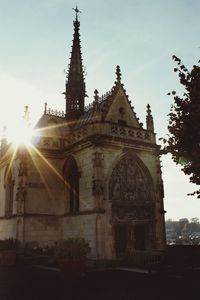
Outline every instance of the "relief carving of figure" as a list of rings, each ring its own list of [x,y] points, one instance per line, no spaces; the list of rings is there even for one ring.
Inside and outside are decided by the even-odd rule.
[[[103,184],[102,180],[93,180],[93,195],[103,195],[104,190],[103,185]]]

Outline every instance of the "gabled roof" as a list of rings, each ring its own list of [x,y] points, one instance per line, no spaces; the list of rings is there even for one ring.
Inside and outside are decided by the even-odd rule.
[[[139,122],[135,112],[134,111],[125,89],[123,84],[121,82],[121,75],[119,66],[117,66],[116,74],[117,78],[113,87],[110,92],[108,92],[100,98],[96,89],[95,91],[94,102],[86,107],[85,112],[80,118],[75,127],[78,128],[86,124],[91,123],[95,121],[106,122],[116,122],[121,121],[125,123],[130,126],[141,128],[141,124]]]
[[[94,101],[85,108],[84,113],[79,119],[70,122],[63,112],[62,113],[48,109],[45,103],[45,110],[43,115],[37,123],[35,128],[42,128],[42,135],[55,135],[64,137],[72,131],[70,130],[81,128],[82,126],[96,122],[107,122],[116,123],[133,127],[138,128],[143,128],[137,117],[134,111],[128,96],[121,81],[121,74],[119,66],[117,66],[116,73],[117,77],[113,87],[109,92],[100,97],[97,90],[95,90]]]

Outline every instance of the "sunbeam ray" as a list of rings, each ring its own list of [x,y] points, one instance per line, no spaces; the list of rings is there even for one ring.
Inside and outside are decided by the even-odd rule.
[[[39,165],[36,161],[36,160],[32,154],[30,147],[27,147],[27,150],[30,156],[33,163],[33,164],[38,172],[41,178],[43,183],[44,183],[45,187],[46,190],[51,200],[52,199],[53,201],[53,196],[51,192],[47,182],[39,167]]]
[[[17,146],[14,146],[14,149],[9,163],[6,174],[5,175],[5,181],[6,183],[11,169],[12,164],[16,156],[16,155],[18,148]]]

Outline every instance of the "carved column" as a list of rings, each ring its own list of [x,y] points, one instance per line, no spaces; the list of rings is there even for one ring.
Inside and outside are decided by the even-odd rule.
[[[96,146],[93,155],[93,167],[92,188],[92,192],[94,197],[94,201],[95,209],[99,210],[103,209],[104,186],[103,177],[104,176],[103,171],[104,159],[102,149],[98,146]],[[96,247],[97,257],[103,259],[105,254],[105,246],[104,242],[105,236],[105,216],[100,213],[97,215],[96,224]]]
[[[102,203],[104,192],[103,173],[103,161],[104,163],[103,153],[101,148],[96,148],[94,153],[93,164],[93,184],[92,191],[94,196],[95,202],[95,208],[98,209],[103,208],[103,203]]]

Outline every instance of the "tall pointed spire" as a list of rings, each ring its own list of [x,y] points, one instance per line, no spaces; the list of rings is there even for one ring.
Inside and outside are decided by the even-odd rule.
[[[73,23],[74,27],[74,31],[72,49],[71,56],[68,73],[67,74],[66,89],[64,93],[66,100],[66,119],[76,119],[80,117],[80,115],[84,113],[84,99],[86,95],[84,77],[84,73],[83,69],[81,51],[80,40],[80,36],[79,31],[80,23],[78,19],[78,15],[80,12],[77,6],[73,9],[76,13],[75,21]]]

